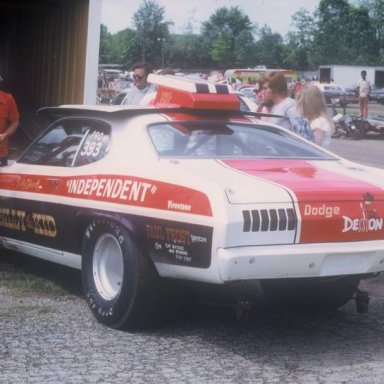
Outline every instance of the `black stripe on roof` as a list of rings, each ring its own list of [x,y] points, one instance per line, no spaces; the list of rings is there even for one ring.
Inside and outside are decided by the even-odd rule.
[[[198,83],[196,83],[196,89],[197,93],[210,93],[209,90],[208,84]]]
[[[228,86],[223,84],[217,84],[215,85],[216,91],[219,94],[228,94],[229,92]]]

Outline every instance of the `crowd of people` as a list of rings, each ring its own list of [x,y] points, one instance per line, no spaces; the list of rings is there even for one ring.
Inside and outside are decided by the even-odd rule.
[[[256,97],[259,105],[258,112],[267,113],[280,116],[263,117],[271,122],[284,127],[322,146],[329,146],[333,130],[333,122],[328,112],[325,100],[321,91],[316,85],[308,84],[300,87],[296,87],[295,98],[289,97],[288,83],[286,77],[280,71],[274,71],[261,78],[258,84],[258,90]]]
[[[255,85],[256,95],[255,95],[258,106],[257,112],[264,113],[261,118],[286,128],[310,140],[319,145],[327,147],[330,143],[334,128],[332,119],[328,112],[327,106],[323,95],[321,91],[316,85],[309,83],[303,85],[299,80],[295,89],[294,98],[290,96],[290,92],[287,80],[283,73],[276,71],[272,71],[260,79]],[[152,72],[152,70],[148,63],[143,62],[133,65],[132,70],[133,84],[128,92],[124,103],[130,105],[138,105],[148,104],[154,97],[156,90],[155,86],[147,81],[148,74]],[[367,102],[370,86],[364,75],[364,71],[362,71],[362,79],[360,83],[360,101],[361,115],[366,118],[367,114]]]
[[[282,126],[322,146],[329,146],[334,128],[333,122],[328,112],[326,103],[322,92],[316,85],[308,84],[303,85],[298,81],[295,90],[295,98],[290,97],[287,80],[283,73],[277,71],[272,71],[260,79],[255,86],[258,108],[257,112],[263,113],[261,118]],[[11,94],[2,90],[3,80],[0,75],[0,167],[8,164],[8,140],[15,132],[19,125],[19,113],[15,100]],[[132,68],[132,75],[133,83],[124,100],[124,104],[131,105],[137,105],[150,104],[156,94],[156,86],[148,82],[147,77],[153,70],[147,62],[138,62]],[[366,119],[368,115],[368,103],[371,84],[366,78],[367,74],[363,69],[359,83],[359,99],[360,117]],[[174,74],[171,68],[166,68],[159,74]]]
[[[274,117],[268,118],[271,122],[285,127],[299,134],[321,146],[329,147],[334,129],[334,124],[327,108],[324,96],[320,89],[314,84],[310,83],[302,84],[298,78],[294,88],[294,98],[289,96],[289,89],[287,81],[285,77],[281,72],[275,71],[261,78],[256,87],[256,98],[259,106],[257,111],[286,117]],[[371,89],[371,83],[366,79],[367,73],[364,69],[361,73],[361,78],[358,85],[360,117],[367,120],[368,114],[368,102]],[[295,125],[298,117],[306,120],[309,125],[310,133],[306,127],[299,132]],[[301,127],[305,126],[303,120],[301,120]]]

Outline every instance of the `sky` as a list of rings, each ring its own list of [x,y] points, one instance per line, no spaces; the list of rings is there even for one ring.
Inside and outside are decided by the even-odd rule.
[[[207,21],[217,8],[237,6],[247,15],[252,22],[260,27],[267,25],[271,28],[274,33],[279,33],[284,37],[289,30],[292,30],[291,23],[291,16],[301,8],[305,8],[312,14],[319,4],[319,0],[191,0],[154,0],[165,9],[164,20],[173,22],[174,26],[170,27],[170,33],[181,34],[186,32],[186,28],[189,22],[193,27],[193,33],[200,33],[200,27],[202,22]],[[102,10],[101,23],[107,26],[109,32],[113,34],[127,28],[133,28],[132,19],[133,15],[139,8],[143,4],[143,0],[102,0]]]

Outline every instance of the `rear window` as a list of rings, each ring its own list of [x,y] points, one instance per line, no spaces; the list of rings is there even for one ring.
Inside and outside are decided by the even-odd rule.
[[[150,137],[157,152],[160,157],[185,157],[189,158],[206,157],[219,158],[237,157],[285,158],[326,159],[335,158],[318,148],[313,146],[307,141],[287,132],[268,126],[236,123],[200,122],[183,122],[160,124],[155,124],[148,127]]]

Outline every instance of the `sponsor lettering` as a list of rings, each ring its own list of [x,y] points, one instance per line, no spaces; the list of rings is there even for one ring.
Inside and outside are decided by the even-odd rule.
[[[182,263],[190,265],[202,265],[203,262],[199,259],[201,252],[209,252],[206,247],[210,242],[208,237],[198,230],[186,229],[184,225],[177,226],[177,223],[168,225],[156,222],[144,225],[145,235],[151,248],[154,253],[154,257],[159,257],[163,261],[165,256],[169,262],[177,262],[177,264]]]
[[[32,213],[31,217],[32,221],[31,229],[33,229],[35,233],[41,235],[50,237],[54,237],[57,235],[57,231],[55,221],[53,217],[49,215],[40,214],[36,213]]]
[[[174,209],[184,211],[191,211],[191,205],[186,204],[182,203],[177,203],[170,200],[168,200],[168,204],[167,205],[168,209]]]
[[[310,205],[311,204],[305,204],[304,209],[304,215],[307,216],[323,216],[327,218],[331,218],[335,215],[339,215],[340,213],[340,207],[336,206],[327,206],[324,204],[318,207]]]
[[[38,192],[39,191],[41,187],[41,183],[40,180],[36,180],[36,181],[26,178],[28,179],[22,179],[21,181],[17,182],[16,187],[17,189],[27,191],[34,191]]]
[[[26,230],[25,221],[26,212],[25,211],[9,209],[5,208],[0,208],[0,227],[24,231]]]
[[[189,245],[190,243],[190,231],[173,228],[166,227],[165,230],[166,236],[166,240],[175,244]]]
[[[161,90],[161,92],[159,96],[158,97],[160,103],[169,103],[172,99],[172,92],[164,90]]]
[[[354,219],[344,216],[343,215],[344,223],[344,227],[342,231],[342,232],[355,231],[361,232],[378,231],[382,230],[383,226],[383,218],[358,218]]]
[[[68,194],[77,195],[101,197],[122,200],[144,202],[148,192],[154,194],[157,190],[156,186],[146,182],[126,179],[114,178],[101,178],[99,179],[93,178],[87,179],[71,179],[67,181],[67,188]]]
[[[207,242],[207,238],[206,237],[198,236],[191,234],[191,239],[192,243],[205,243]]]
[[[375,208],[371,207],[372,201],[367,201],[360,204],[361,209],[363,217],[359,218],[351,218],[343,215],[344,225],[342,232],[344,233],[351,231],[358,232],[362,232],[381,231],[383,228],[383,218],[379,217],[377,212]]]
[[[147,237],[152,240],[163,241],[169,242],[175,244],[189,245],[191,243],[190,238],[195,235],[190,235],[190,231],[171,227],[164,227],[164,228],[160,225],[153,225],[147,224],[145,225]]]
[[[21,231],[25,232],[27,229],[31,229],[35,234],[50,237],[56,237],[57,231],[55,220],[52,216],[43,214],[35,213],[28,214],[24,211],[20,210],[16,210],[5,208],[0,208],[0,227],[12,229]]]
[[[165,238],[163,231],[163,228],[159,225],[151,225],[147,224],[145,227],[147,236],[149,239],[158,240],[164,240]]]

